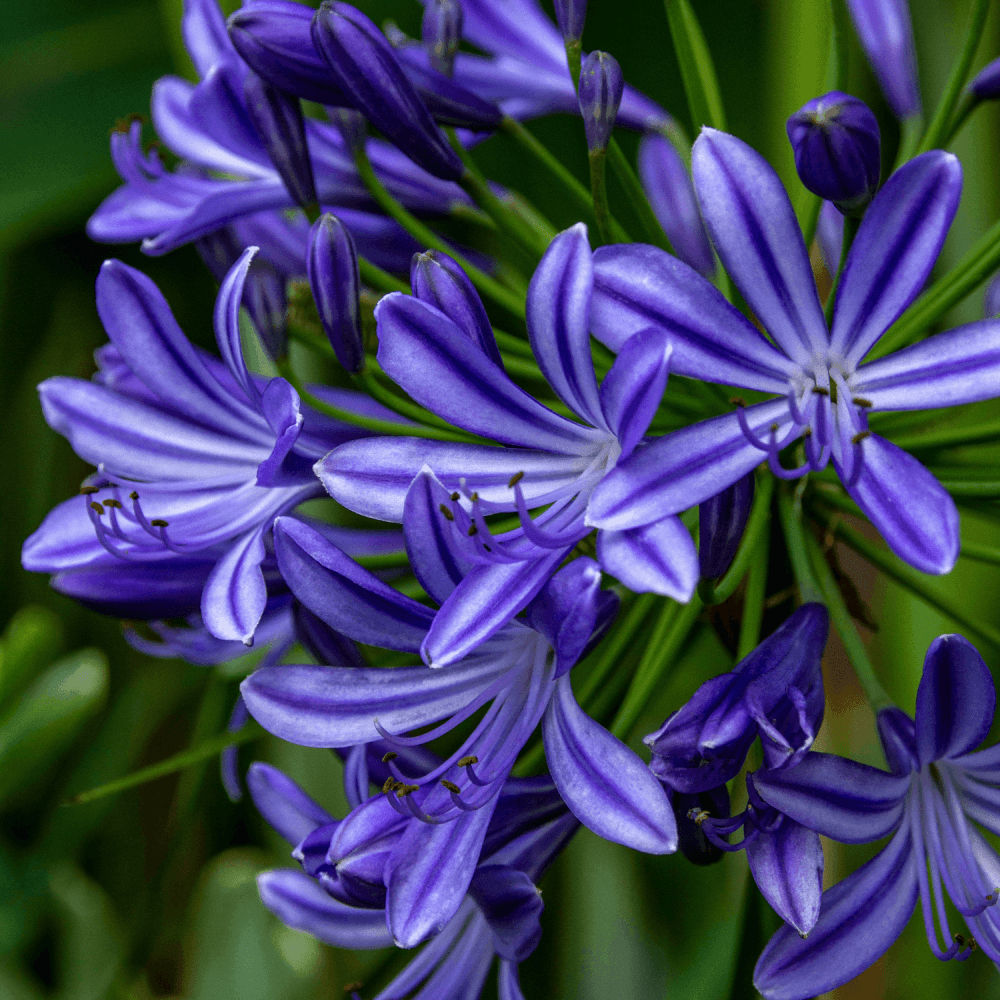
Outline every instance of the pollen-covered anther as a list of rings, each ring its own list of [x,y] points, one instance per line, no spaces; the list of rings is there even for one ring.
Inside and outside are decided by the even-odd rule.
[[[475,536],[478,532],[478,528],[475,522],[470,524],[467,533],[469,537]]]
[[[103,501],[103,506],[110,508],[122,509],[122,505],[118,499],[110,498]]]
[[[852,444],[858,444],[866,438],[871,435],[871,431],[866,429],[859,432],[852,436],[851,440]]]
[[[99,503],[94,501],[90,501],[90,507],[99,515],[103,515],[105,512],[104,507]]]
[[[699,808],[693,808],[688,811],[687,817],[695,822],[700,827],[706,818],[707,820],[712,815],[706,810]]]
[[[155,527],[169,527],[169,521],[160,518],[151,519],[150,524]]]
[[[389,794],[393,790],[398,783],[394,777],[389,776],[384,783],[382,787],[382,793]]]
[[[508,488],[514,488],[519,481],[524,478],[524,471],[519,471],[512,475],[508,482]]]
[[[874,404],[869,400],[863,397],[853,397],[852,402],[856,405],[867,408],[872,408]]]
[[[395,789],[398,798],[403,798],[418,790],[420,786],[415,784],[404,784],[398,781]]]
[[[455,502],[459,500],[461,495],[458,491],[455,491],[450,494],[451,501]]]
[[[470,496],[471,502],[475,503],[479,501],[479,497],[478,492],[473,492]]]
[[[99,492],[99,487],[90,485],[88,486],[84,486],[80,488],[79,493],[82,495],[90,495]]]
[[[739,408],[745,408],[747,405],[745,401],[742,397],[734,396],[729,398],[729,402]]]
[[[458,760],[457,765],[459,767],[467,767],[478,763],[479,759],[477,756],[469,755]]]
[[[449,521],[453,521],[455,520],[453,512],[445,505],[443,503],[439,505],[439,509],[443,516]]]
[[[956,932],[953,936],[953,940],[961,947],[964,948],[966,944],[966,941],[964,937],[961,933]]]
[[[133,500],[138,500],[139,498],[139,494],[135,491],[134,490],[129,493],[129,498]]]
[[[442,779],[440,783],[449,791],[457,794],[460,793],[460,788],[454,783],[446,779]]]
[[[382,758],[382,763],[387,763],[392,760],[396,759],[399,755],[394,751],[387,751]]]
[[[815,394],[823,396],[828,396],[831,394],[827,388],[820,386],[813,386],[811,391]]]

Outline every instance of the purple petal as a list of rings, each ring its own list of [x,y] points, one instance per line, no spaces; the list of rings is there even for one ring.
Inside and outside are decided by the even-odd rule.
[[[738,548],[752,508],[755,490],[755,481],[753,473],[749,473],[741,479],[715,496],[702,503],[699,509],[699,562],[701,575],[708,579],[721,577],[730,566]]]
[[[601,247],[594,253],[594,289],[591,307],[592,329],[596,338],[617,352],[632,335],[651,326],[667,331],[673,346],[670,367],[677,374],[774,393],[785,393],[797,366],[775,349],[741,313],[734,309],[710,283],[681,262],[656,247],[630,244]]]
[[[360,282],[356,249],[350,230],[342,221],[327,212],[315,222],[310,230],[306,264],[311,289],[323,328],[339,362],[348,372],[357,373],[364,367],[365,359],[359,302]]]
[[[667,381],[669,363],[673,348],[668,335],[661,329],[650,327],[633,334],[622,346],[615,362],[601,383],[599,394],[601,408],[608,427],[617,435],[621,448],[620,461],[627,459],[646,432],[661,402]]]
[[[217,0],[187,0],[184,5],[181,28],[185,46],[199,75],[204,77],[214,64],[227,57],[235,55],[227,35],[225,23]]]
[[[879,736],[888,765],[893,774],[905,775],[919,769],[916,747],[915,726],[913,719],[900,709],[893,706],[878,711],[876,719]]]
[[[913,912],[918,894],[916,867],[917,863],[908,833],[901,831],[876,857],[823,894],[819,918],[807,939],[802,939],[794,928],[786,924],[769,941],[755,968],[754,984],[767,1000],[809,1000],[847,982],[873,964],[899,936]]]
[[[831,277],[837,273],[842,252],[844,224],[844,217],[836,207],[830,202],[824,201],[821,208],[816,233],[816,237],[823,263]]]
[[[791,768],[759,770],[753,774],[753,784],[758,793],[767,803],[808,828],[843,843],[866,843],[888,835],[900,822],[910,781],[908,776],[893,775],[875,768],[833,755],[812,752]]]
[[[849,363],[857,364],[879,338],[915,298],[932,270],[958,206],[962,185],[962,168],[956,156],[936,149],[911,160],[893,174],[869,206],[850,251],[838,289],[831,334],[831,351],[845,355]]]
[[[498,992],[499,1000],[525,1000],[523,993],[520,986],[518,964],[501,959],[498,968]]]
[[[861,367],[852,381],[852,389],[858,395],[870,401],[873,409],[888,410],[931,409],[995,398],[1000,394],[1000,321],[986,320],[973,323],[932,336],[918,343]]]
[[[802,234],[788,197],[777,175],[764,158],[740,139],[706,127],[694,144],[691,158],[694,181],[706,226],[724,266],[764,328],[791,359],[806,364],[814,352],[825,352],[828,340],[827,329]]]
[[[918,692],[915,720],[916,742],[919,764],[924,765],[943,759],[957,757],[975,750],[985,739],[992,725],[996,704],[996,691],[992,675],[977,650],[962,635],[940,635],[928,649]]]
[[[258,876],[258,886],[263,904],[288,926],[309,933],[328,944],[343,948],[370,949],[386,947],[392,944],[392,938],[386,925],[385,913],[381,910],[370,910],[351,907],[327,895],[317,882],[300,870],[280,869],[265,872]]]
[[[292,780],[275,767],[259,761],[251,764],[246,777],[247,785],[254,804],[265,820],[287,841],[294,846],[319,827],[335,823],[334,818],[323,809]]]
[[[457,491],[466,483],[474,484],[481,498],[498,510],[515,510],[514,494],[508,483],[518,473],[525,473],[520,482],[530,507],[546,502],[543,498],[570,485],[588,467],[588,458],[575,455],[554,455],[544,450],[515,449],[437,441],[406,437],[370,439],[345,443],[316,463],[315,472],[332,497],[350,510],[378,520],[402,522],[406,493],[414,478],[424,466],[429,467],[448,490]]]
[[[378,360],[384,371],[406,390],[412,398],[456,426],[507,444],[543,449],[562,454],[579,454],[593,448],[601,435],[553,413],[512,382],[455,323],[431,305],[400,293],[392,293],[381,300],[375,310],[379,337]]]
[[[275,436],[274,446],[268,458],[257,467],[257,485],[270,487],[294,485],[301,482],[303,475],[308,469],[308,459],[289,454],[299,439],[304,423],[298,392],[283,378],[275,377],[269,381],[261,397],[261,410]]]
[[[907,0],[846,0],[859,39],[884,94],[896,117],[901,120],[920,113],[921,107],[914,40]]]
[[[267,603],[267,591],[261,565],[265,557],[263,535],[271,525],[265,523],[232,542],[223,556],[219,559],[205,583],[201,603],[202,618],[209,631],[219,639],[238,640],[248,646],[252,645],[255,630]]]
[[[590,346],[590,306],[593,281],[593,261],[585,224],[578,223],[554,237],[533,274],[527,297],[527,323],[531,345],[539,366],[557,395],[582,419],[596,427],[604,426]]]
[[[697,423],[638,448],[629,459],[612,470],[595,488],[587,508],[587,523],[602,529],[623,530],[651,523],[705,501],[749,473],[766,458],[766,454],[747,439],[741,429],[737,413],[730,413]],[[776,426],[775,434],[781,440],[793,426],[787,400],[781,399],[753,405],[742,413],[751,430],[765,441],[770,437],[772,426]]]
[[[543,734],[547,761],[555,784],[572,812],[585,826],[606,839],[650,854],[667,854],[677,850],[677,831],[672,809],[660,783],[635,753],[586,714],[575,701],[569,675],[565,675],[559,681],[543,720]]]
[[[541,937],[540,915],[544,907],[539,890],[525,873],[506,865],[485,865],[478,868],[470,884],[469,893],[485,917],[493,934],[494,948],[501,959],[513,962],[523,961],[534,951]]]
[[[243,794],[239,773],[239,746],[235,744],[223,749],[220,754],[220,778],[228,798],[234,803],[241,801]],[[227,731],[233,733],[238,732],[243,729],[249,719],[249,715],[241,696],[237,695],[227,726]]]
[[[761,832],[746,846],[747,856],[753,878],[768,902],[778,915],[804,936],[811,931],[819,915],[823,876],[824,859],[819,837],[816,833],[797,823],[785,818],[775,832]]]
[[[877,435],[873,434],[861,441],[862,469],[856,484],[847,487],[848,493],[862,509],[896,555],[923,572],[937,574],[949,573],[958,557],[960,545],[958,513],[953,500],[930,472],[911,455]]]
[[[433,612],[390,587],[351,559],[316,530],[293,518],[279,518],[274,527],[275,550],[283,577],[294,594],[306,607],[333,628],[362,643],[411,652],[418,650],[433,618]]]
[[[648,525],[620,531],[601,530],[598,535],[597,555],[603,569],[635,593],[654,593],[670,597],[680,602],[687,602],[693,594],[699,578],[698,554],[689,533],[678,517],[668,517]]]

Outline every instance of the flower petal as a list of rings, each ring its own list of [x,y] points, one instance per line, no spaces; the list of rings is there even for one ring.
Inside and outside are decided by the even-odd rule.
[[[931,272],[958,206],[962,185],[962,168],[955,155],[934,149],[911,160],[893,174],[869,206],[850,251],[838,289],[831,331],[831,350],[846,357],[855,366],[879,338],[915,298]]]
[[[226,57],[235,55],[227,34],[225,22],[218,4],[215,0],[189,0],[185,3],[182,17],[181,28],[184,44],[199,75],[203,77],[215,63]]]
[[[652,246],[627,244],[599,247],[594,255],[594,288],[591,309],[592,328],[596,338],[617,352],[632,335],[652,325],[667,332],[675,349],[669,365],[675,373],[767,392],[787,393],[789,380],[797,367],[767,341],[752,324],[726,301],[714,286],[677,259]]]
[[[759,770],[753,774],[753,785],[758,793],[767,803],[808,828],[843,843],[865,843],[885,837],[898,825],[903,815],[905,796],[910,784],[909,776],[892,774],[834,755],[810,752],[795,766],[788,768]]]
[[[527,874],[507,865],[482,865],[476,871],[469,888],[470,894],[485,917],[493,934],[494,948],[501,959],[513,962],[523,961],[534,951],[541,937],[540,915],[544,907],[540,893]]]
[[[940,635],[928,648],[918,692],[915,719],[916,741],[919,763],[925,765],[937,760],[957,757],[975,750],[986,738],[992,725],[996,706],[996,690],[992,675],[975,647],[960,634]]]
[[[698,555],[689,533],[678,517],[667,517],[651,524],[621,531],[601,530],[598,535],[597,555],[603,569],[635,593],[656,593],[684,603],[691,599],[699,577]]]
[[[805,364],[814,352],[826,352],[828,334],[802,233],[781,181],[763,157],[739,138],[705,127],[692,149],[692,169],[703,218],[722,263],[759,321],[789,358]]]
[[[261,566],[266,554],[262,536],[271,527],[268,522],[253,529],[231,543],[227,551],[217,562],[206,582],[202,593],[201,611],[204,624],[213,635],[220,639],[241,641],[248,646],[252,645],[254,633],[267,604],[267,590]]]
[[[594,832],[608,840],[651,854],[667,854],[676,851],[678,842],[676,824],[669,801],[658,780],[633,751],[587,715],[578,705],[573,693],[569,674],[561,677],[543,720],[543,733],[546,757],[554,782],[573,814]]]
[[[334,818],[323,809],[292,780],[275,767],[259,761],[252,763],[246,774],[247,785],[255,806],[267,822],[287,841],[294,846],[319,827],[335,823]]]
[[[309,933],[328,944],[343,948],[360,949],[384,948],[393,944],[387,925],[384,911],[361,909],[349,906],[330,897],[317,882],[301,871],[293,869],[279,869],[265,872],[258,876],[258,887],[263,904],[288,926]]]
[[[861,441],[862,469],[856,484],[847,487],[848,493],[862,509],[896,555],[923,572],[937,574],[950,573],[958,557],[960,546],[958,513],[953,500],[931,473],[911,455],[877,435],[873,434]]]
[[[908,833],[901,831],[877,856],[822,895],[819,919],[807,939],[802,939],[794,928],[786,924],[768,942],[755,968],[754,985],[767,1000],[809,1000],[847,982],[873,964],[899,936],[913,912],[918,894],[915,856]]]

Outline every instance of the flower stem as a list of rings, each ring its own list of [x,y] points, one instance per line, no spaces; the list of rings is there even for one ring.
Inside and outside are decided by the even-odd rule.
[[[611,137],[608,148],[612,170],[623,188],[642,226],[642,234],[647,241],[671,253],[672,247],[650,204],[643,187],[635,171],[616,139]]]
[[[784,489],[778,493],[778,506],[789,556],[802,603],[816,602],[823,603],[821,594],[811,568],[809,556],[806,547],[806,533],[802,516],[800,489],[807,480],[803,479],[793,498]]]
[[[582,53],[582,43],[581,39],[571,39],[565,41],[565,46],[569,72],[573,83],[574,89],[578,89],[581,71]]]
[[[607,151],[603,149],[594,149],[589,152],[589,161],[593,209],[596,220],[600,243],[605,245],[613,242],[610,230],[610,213],[608,204],[605,167],[607,158]]]
[[[747,580],[736,656],[738,661],[749,655],[759,642],[763,616],[769,565],[769,545],[770,537],[769,524],[765,521],[757,549],[756,557],[752,563]]]
[[[844,216],[844,224],[843,237],[840,260],[824,309],[827,325],[831,325],[837,290],[851,247],[860,225],[860,219],[854,216]]]
[[[726,130],[726,120],[717,78],[709,50],[696,16],[688,0],[664,0],[668,22],[681,73],[691,115],[692,125],[696,133],[704,124],[722,130]]]
[[[358,261],[361,280],[367,285],[378,291],[387,292],[399,291],[407,294],[411,291],[408,283],[397,278],[388,272],[378,267],[363,257],[359,256]]]
[[[967,427],[957,427],[934,432],[895,436],[890,434],[886,435],[895,445],[905,450],[914,451],[960,447],[966,445],[1000,441],[1000,420],[995,422]]]

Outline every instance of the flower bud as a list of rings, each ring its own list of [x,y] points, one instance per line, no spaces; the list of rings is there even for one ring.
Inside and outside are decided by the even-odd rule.
[[[560,31],[566,43],[579,41],[582,37],[586,14],[587,0],[555,0],[555,14]]]
[[[914,40],[907,0],[847,0],[847,4],[858,38],[879,83],[881,89],[895,116],[901,120],[915,116],[921,112],[921,101],[918,82]]]
[[[640,141],[638,156],[638,172],[649,202],[677,257],[710,279],[715,274],[715,261],[701,217],[690,174],[671,142],[660,134],[650,133]]]
[[[359,302],[360,284],[357,256],[354,243],[349,231],[335,216],[325,212],[311,227],[306,263],[309,282],[323,328],[339,361],[348,372],[355,373],[361,371],[365,363]]]
[[[335,80],[348,96],[348,103],[358,109],[391,141],[404,153],[433,175],[448,180],[457,180],[463,172],[462,162],[433,120],[430,113],[404,71],[392,46],[370,19],[349,4],[325,0],[312,21],[312,35],[315,46],[327,64]]]
[[[461,39],[463,16],[461,0],[429,0],[425,8],[421,27],[422,41],[429,55],[431,65],[438,71],[447,76],[452,76],[455,56]]]
[[[745,528],[753,502],[755,486],[753,473],[751,472],[717,495],[699,505],[700,538],[699,547],[699,560],[702,578],[715,579],[724,574],[732,562]]]
[[[968,89],[978,100],[991,100],[1000,97],[1000,57],[987,64],[968,85]]]
[[[410,277],[413,296],[434,306],[446,315],[465,333],[487,353],[494,362],[502,367],[502,362],[491,325],[479,295],[461,267],[449,256],[435,249],[413,255]]]
[[[303,117],[299,100],[281,91],[251,71],[247,73],[244,82],[244,94],[249,117],[271,160],[292,197],[302,207],[314,204],[317,200]]]
[[[607,149],[624,90],[624,79],[618,62],[609,53],[594,51],[587,56],[582,66],[578,90],[580,110],[583,118],[588,147],[591,152]]]
[[[787,120],[786,130],[794,152],[796,167],[801,180],[808,190],[835,204],[840,211],[847,214],[867,206],[878,186],[881,166],[879,126],[871,109],[860,99],[835,91],[807,103]]]

